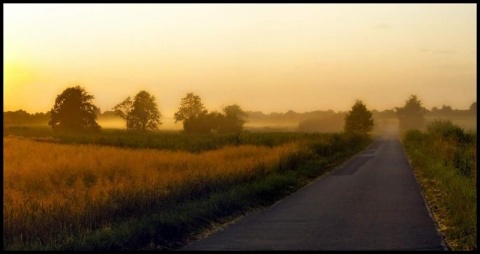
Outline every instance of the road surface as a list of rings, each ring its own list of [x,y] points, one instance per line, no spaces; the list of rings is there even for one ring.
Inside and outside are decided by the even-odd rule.
[[[397,137],[393,136],[386,136],[377,140],[363,152],[301,190],[283,199],[266,209],[251,213],[229,226],[204,239],[196,241],[181,250],[447,250],[425,205],[420,188],[414,176],[403,149]]]

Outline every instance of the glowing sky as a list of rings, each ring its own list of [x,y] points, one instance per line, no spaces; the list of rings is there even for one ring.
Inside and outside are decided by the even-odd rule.
[[[446,104],[458,109],[467,109],[476,98],[476,4],[266,4],[4,4],[4,111],[23,109],[29,112],[45,112],[51,109],[58,94],[73,84],[79,84],[95,97],[94,103],[103,111],[109,110],[128,96],[133,96],[142,89],[156,96],[159,109],[164,117],[172,117],[186,93],[193,92],[199,95],[209,110],[220,110],[224,106],[237,103],[245,110],[272,112],[326,110],[349,110],[357,98],[363,100],[370,109],[384,110],[403,105],[410,94],[417,94],[427,108]]]

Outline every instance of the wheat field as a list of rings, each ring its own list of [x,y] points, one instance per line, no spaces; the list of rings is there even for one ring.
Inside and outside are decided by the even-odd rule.
[[[75,145],[57,144],[12,137],[4,137],[4,245],[34,241],[44,244],[62,232],[69,234],[84,232],[107,226],[117,220],[141,214],[145,211],[182,198],[193,198],[212,189],[248,180],[257,175],[276,169],[285,157],[298,152],[298,144],[293,142],[273,147],[246,145],[225,147],[220,149],[196,153],[177,151],[146,149],[132,149],[91,145]]]

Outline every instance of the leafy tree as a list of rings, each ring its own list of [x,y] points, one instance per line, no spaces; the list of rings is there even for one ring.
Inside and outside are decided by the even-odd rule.
[[[225,120],[225,116],[222,114],[216,111],[211,111],[213,112],[209,112],[206,116],[206,121],[205,125],[207,126],[208,130],[208,132],[215,131],[220,132],[222,131],[221,128]]]
[[[157,107],[154,96],[145,91],[141,91],[135,96],[133,102],[129,96],[123,101],[114,107],[115,113],[121,117],[126,120],[126,125],[128,130],[139,130],[143,131],[148,130],[158,130],[158,125],[162,124],[160,120],[161,115]]]
[[[216,112],[208,112],[207,110],[203,110],[203,111],[196,115],[197,116],[192,116],[188,118],[183,121],[184,131],[190,133],[209,133],[213,130],[218,130],[218,122],[221,121],[222,115]]]
[[[59,95],[56,98],[54,106],[51,111],[51,118],[48,124],[55,130],[82,131],[96,131],[100,130],[100,127],[96,121],[98,108],[90,101],[95,98],[86,92],[84,88],[77,86],[75,87],[70,87],[66,89]]]
[[[126,125],[127,129],[128,130],[132,129],[132,122],[130,119],[130,113],[132,109],[133,103],[130,97],[130,96],[123,101],[115,106],[113,109],[116,115],[120,116],[122,118],[126,121]]]
[[[149,129],[152,130],[157,130],[159,125],[161,125],[160,116],[154,96],[145,91],[140,91],[135,97],[133,102],[132,109],[130,113],[131,119],[133,129],[140,130],[144,131]]]
[[[192,93],[187,93],[186,97],[182,98],[180,106],[178,110],[174,115],[175,123],[181,121],[183,122],[184,130],[187,132],[195,132],[197,131],[202,132],[200,127],[202,122],[204,122],[205,118],[208,114],[208,112],[203,105],[199,96]]]
[[[200,114],[204,114],[206,109],[203,105],[199,96],[192,93],[187,93],[186,97],[182,98],[180,107],[178,111],[174,114],[175,123],[179,121],[183,121],[190,118],[194,117],[198,117]]]
[[[228,133],[234,132],[238,133],[242,130],[247,114],[236,104],[228,106],[223,109],[224,114],[215,111],[211,112],[208,112],[203,105],[199,96],[189,92],[181,101],[181,104],[178,110],[174,115],[175,122],[182,121],[185,132],[194,133],[209,133],[213,131]]]
[[[416,95],[410,95],[409,99],[405,101],[405,105],[401,108],[397,107],[395,108],[397,116],[399,120],[400,130],[418,129],[422,128],[425,124],[425,115],[427,111],[422,105],[422,102],[418,99]]]
[[[240,108],[241,107],[236,104],[228,106],[226,106],[223,110],[225,115],[219,130],[221,132],[229,132],[238,133],[243,129],[243,125],[244,125],[246,121],[247,113]]]
[[[361,100],[356,100],[355,104],[353,105],[351,110],[346,114],[345,119],[345,123],[344,128],[345,132],[356,133],[361,133],[366,134],[373,130],[374,121],[372,116],[372,112],[368,110]]]

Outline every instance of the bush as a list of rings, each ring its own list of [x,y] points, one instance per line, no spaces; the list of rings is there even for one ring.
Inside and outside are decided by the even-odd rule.
[[[461,128],[453,124],[452,122],[443,120],[437,120],[427,125],[427,133],[424,133],[417,130],[413,130],[406,133],[405,137],[406,145],[413,144],[416,146],[423,147],[426,153],[434,157],[446,166],[452,166],[464,175],[473,179],[476,175],[476,135],[467,133]]]

